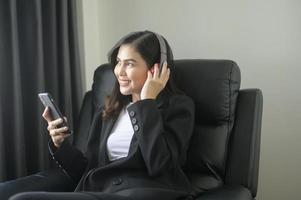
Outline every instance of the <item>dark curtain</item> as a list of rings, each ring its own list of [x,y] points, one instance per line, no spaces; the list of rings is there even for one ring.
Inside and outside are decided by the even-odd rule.
[[[72,130],[78,116],[80,104],[82,96],[82,85],[76,19],[76,4],[75,0],[0,0],[0,181],[8,180],[23,176],[47,169],[52,165],[48,150],[47,144],[49,139],[48,133],[46,129],[47,125],[41,116],[44,109],[37,96],[39,92],[50,92],[58,104],[61,110],[68,119],[69,124]]]

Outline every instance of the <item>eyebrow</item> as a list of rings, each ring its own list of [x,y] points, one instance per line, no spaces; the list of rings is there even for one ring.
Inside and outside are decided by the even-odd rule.
[[[134,59],[126,59],[122,61],[130,62],[128,61],[136,62],[138,62]],[[117,57],[117,60],[121,60],[121,59]]]

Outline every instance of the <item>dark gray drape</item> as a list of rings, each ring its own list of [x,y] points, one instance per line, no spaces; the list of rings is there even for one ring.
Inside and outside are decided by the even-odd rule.
[[[0,181],[7,180],[26,175],[48,168],[51,164],[48,153],[47,144],[49,138],[46,129],[46,124],[41,116],[43,109],[44,109],[38,98],[37,93],[46,91],[50,92],[58,104],[62,111],[68,118],[68,121],[72,129],[78,115],[80,103],[82,95],[82,86],[76,22],[76,4],[75,0],[0,0]]]

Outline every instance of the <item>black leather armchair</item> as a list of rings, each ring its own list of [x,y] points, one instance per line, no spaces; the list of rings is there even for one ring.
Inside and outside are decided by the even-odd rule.
[[[248,200],[255,199],[257,191],[259,158],[262,109],[262,104],[263,100],[261,91],[258,89],[248,89],[240,90],[240,72],[239,68],[235,62],[227,60],[175,60],[175,80],[179,87],[189,96],[194,100],[196,107],[196,111],[195,127],[187,157],[187,161],[184,168],[194,187],[200,193],[196,200],[216,200],[221,199],[228,200]],[[106,64],[96,69],[94,76],[94,80],[92,90],[86,93],[82,105],[79,121],[78,128],[75,132],[73,140],[74,144],[84,151],[86,139],[85,132],[91,121],[91,117],[94,109],[103,104],[103,97],[110,93],[114,81],[112,72],[110,66]],[[0,183],[0,195],[1,199],[6,199],[13,194],[24,191],[72,191],[75,187],[66,175],[59,168],[49,171],[43,172],[8,182]]]

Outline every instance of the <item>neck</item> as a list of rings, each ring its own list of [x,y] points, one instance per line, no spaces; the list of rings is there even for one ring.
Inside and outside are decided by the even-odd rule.
[[[132,101],[133,103],[140,100],[141,98],[140,99],[140,94],[132,94]]]

